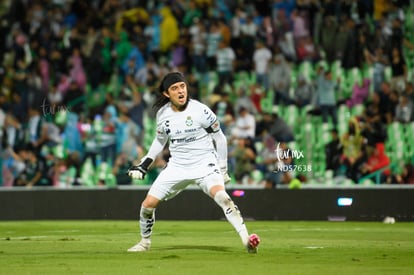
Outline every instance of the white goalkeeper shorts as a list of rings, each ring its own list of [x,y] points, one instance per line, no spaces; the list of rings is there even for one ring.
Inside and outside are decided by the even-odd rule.
[[[168,165],[165,169],[161,171],[149,190],[148,194],[162,201],[163,201],[173,198],[191,184],[199,186],[205,194],[210,195],[210,191],[211,187],[218,185],[224,186],[224,182],[223,177],[217,164],[212,165],[210,162],[210,164],[202,165],[197,170],[199,171],[191,171],[187,168],[179,167]]]

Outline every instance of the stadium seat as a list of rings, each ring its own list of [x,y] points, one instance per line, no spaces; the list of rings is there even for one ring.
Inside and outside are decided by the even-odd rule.
[[[312,63],[309,61],[304,61],[300,63],[298,69],[298,73],[304,76],[307,81],[312,81],[312,80],[314,76],[314,69]]]
[[[386,66],[385,69],[385,79],[386,81],[390,81],[392,77],[392,70],[391,66]]]
[[[285,118],[286,122],[294,131],[300,126],[297,122],[298,117],[299,115],[299,111],[297,106],[295,105],[290,105],[286,107]]]
[[[81,168],[80,174],[81,180],[82,185],[87,186],[96,186],[95,169],[91,158],[87,158]]]
[[[331,63],[330,69],[332,73],[333,78],[336,79],[342,76],[343,76],[343,68],[341,66],[341,62],[342,61],[338,60]],[[344,80],[343,78],[342,80]]]
[[[358,116],[362,115],[362,114],[364,110],[364,105],[362,104],[356,104],[358,105],[354,105],[351,109],[351,115],[354,116]]]

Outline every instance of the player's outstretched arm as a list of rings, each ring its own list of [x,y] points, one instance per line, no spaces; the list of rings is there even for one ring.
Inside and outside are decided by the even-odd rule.
[[[138,165],[135,165],[128,169],[127,174],[129,176],[134,179],[136,179],[140,180],[144,179],[149,167],[155,159],[157,155],[161,153],[164,147],[164,144],[159,140],[161,139],[156,138],[151,145],[151,146],[147,154],[143,157]]]

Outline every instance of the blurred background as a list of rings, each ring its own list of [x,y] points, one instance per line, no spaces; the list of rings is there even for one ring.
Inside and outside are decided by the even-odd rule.
[[[82,1],[78,0],[17,0],[0,2],[0,164],[2,171],[0,187],[52,187],[149,185],[168,160],[168,149],[156,160],[145,180],[133,182],[125,174],[126,170],[146,153],[155,133],[155,116],[152,106],[159,82],[165,73],[178,70],[186,75],[190,96],[207,104],[217,115],[229,142],[229,170],[233,186],[266,189],[281,187],[299,188],[306,186],[376,186],[414,183],[414,100],[413,73],[414,51],[414,1],[370,0],[275,0],[261,1],[191,0],[173,1],[101,0]]]

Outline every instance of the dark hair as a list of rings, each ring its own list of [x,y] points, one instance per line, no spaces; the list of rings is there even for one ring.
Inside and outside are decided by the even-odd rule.
[[[187,82],[182,73],[178,72],[170,72],[165,75],[161,81],[159,86],[158,88],[158,92],[156,100],[154,104],[153,103],[153,108],[156,112],[162,107],[170,101],[163,93],[168,90],[169,87],[175,83],[179,82],[183,82],[187,83]]]

